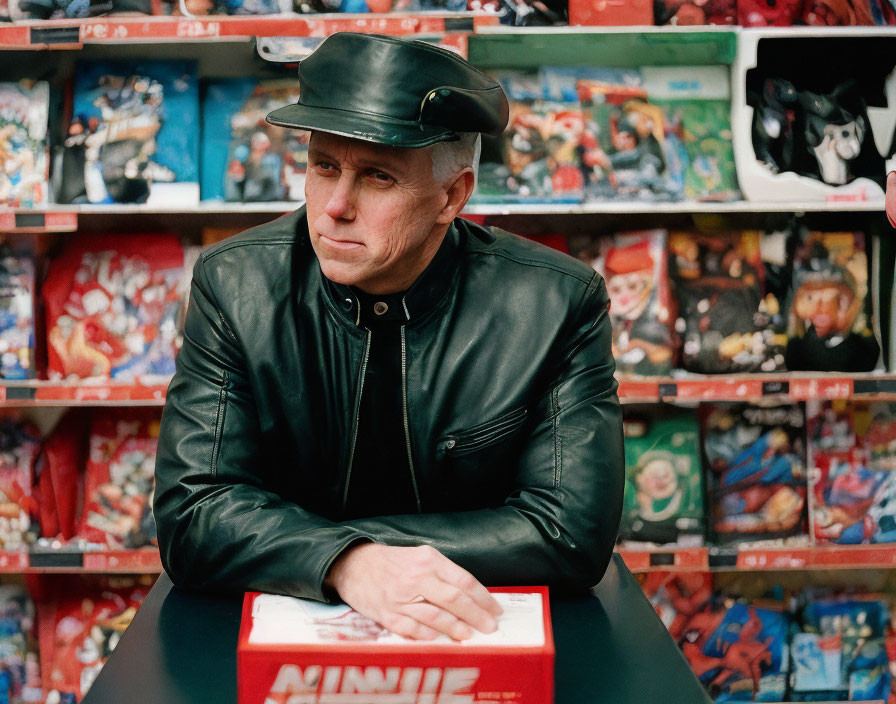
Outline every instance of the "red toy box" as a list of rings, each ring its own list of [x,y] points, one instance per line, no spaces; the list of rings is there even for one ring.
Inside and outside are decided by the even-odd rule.
[[[396,636],[345,606],[337,606],[287,597],[250,592],[245,594],[237,655],[238,703],[246,704],[553,704],[554,652],[547,587],[541,587],[491,588],[504,609],[496,634],[476,634],[468,641],[454,642],[446,637],[432,641],[412,641]]]
[[[569,0],[569,25],[604,26],[652,26],[654,23],[653,0]]]

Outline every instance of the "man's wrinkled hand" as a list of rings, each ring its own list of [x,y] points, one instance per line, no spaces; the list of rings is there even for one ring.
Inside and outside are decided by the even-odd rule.
[[[348,549],[333,564],[324,583],[335,589],[344,602],[360,613],[374,620],[393,633],[409,638],[425,640],[444,634],[456,640],[469,638],[475,629],[484,633],[495,632],[502,609],[492,595],[468,572],[430,546],[398,547],[367,543]]]

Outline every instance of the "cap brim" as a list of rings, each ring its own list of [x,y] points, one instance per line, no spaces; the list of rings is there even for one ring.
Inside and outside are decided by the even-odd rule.
[[[267,115],[266,120],[272,125],[289,128],[320,131],[396,147],[411,148],[422,147],[445,141],[455,141],[460,138],[456,132],[442,127],[427,125],[392,119],[380,116],[328,108],[312,107],[299,104],[293,104],[276,109]]]

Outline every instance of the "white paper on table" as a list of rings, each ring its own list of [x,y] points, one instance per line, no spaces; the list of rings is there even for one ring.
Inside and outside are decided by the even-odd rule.
[[[458,642],[443,635],[432,641],[411,640],[390,633],[368,618],[361,615],[344,605],[329,605],[314,601],[285,596],[261,594],[254,599],[252,613],[252,628],[248,643],[258,645],[351,644],[355,643],[417,646],[430,643],[442,646],[456,646],[539,647],[545,644],[542,598],[541,593],[492,593],[503,609],[496,633],[485,634],[475,631],[471,638]]]

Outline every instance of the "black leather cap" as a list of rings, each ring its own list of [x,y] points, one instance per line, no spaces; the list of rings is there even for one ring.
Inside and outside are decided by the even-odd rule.
[[[266,120],[276,126],[322,131],[398,147],[421,147],[443,141],[457,141],[459,132],[478,132],[497,135],[502,133],[508,118],[508,101],[500,85],[453,53],[424,42],[376,35],[349,33],[336,33],[327,38],[313,53],[299,64],[300,102],[271,111]]]

